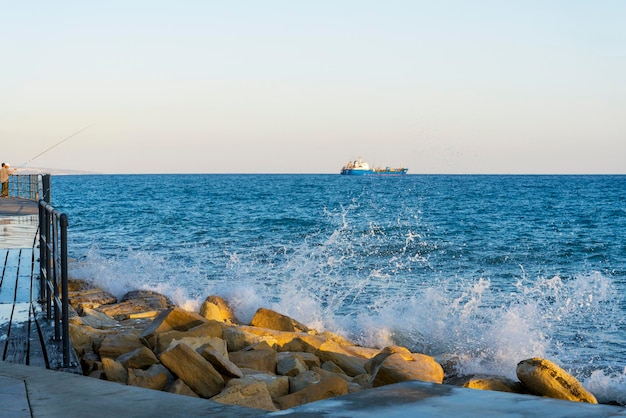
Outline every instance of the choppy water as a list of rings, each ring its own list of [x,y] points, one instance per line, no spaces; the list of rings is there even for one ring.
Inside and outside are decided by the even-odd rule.
[[[147,287],[166,293],[182,306],[195,309],[206,296],[216,293],[228,298],[241,320],[248,321],[259,306],[273,308],[315,328],[336,331],[362,344],[380,347],[394,343],[431,355],[446,353],[462,356],[463,372],[485,372],[514,377],[518,361],[535,355],[550,358],[580,379],[601,400],[626,400],[626,176],[458,176],[350,177],[334,175],[120,175],[116,176],[59,176],[53,178],[53,204],[68,214],[72,275],[94,279],[119,296],[129,289]]]

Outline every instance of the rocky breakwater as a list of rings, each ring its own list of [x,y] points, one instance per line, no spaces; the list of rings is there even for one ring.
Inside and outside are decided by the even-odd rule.
[[[534,394],[584,402],[595,402],[595,398],[583,389],[573,378],[553,364],[534,359],[521,362],[518,371],[520,383],[497,377],[475,377],[444,376],[444,368],[431,356],[411,352],[404,347],[390,346],[382,349],[361,347],[338,335],[314,330],[289,317],[268,309],[259,308],[249,324],[241,324],[223,299],[217,296],[208,296],[198,312],[189,312],[175,306],[164,296],[150,291],[132,291],[118,301],[114,296],[81,280],[71,280],[70,303],[74,310],[70,326],[71,339],[85,375],[130,385],[208,399],[221,403],[274,411],[295,407],[306,403],[408,380],[417,380],[441,384],[445,380],[466,387]]]

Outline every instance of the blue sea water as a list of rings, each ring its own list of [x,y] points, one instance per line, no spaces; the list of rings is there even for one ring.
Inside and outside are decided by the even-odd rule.
[[[274,309],[315,328],[334,331],[363,345],[381,347],[395,343],[432,356],[447,354],[459,357],[462,373],[492,373],[514,378],[516,363],[532,356],[548,357],[577,377],[601,400],[626,400],[626,176],[541,176],[409,175],[401,177],[354,177],[334,175],[223,175],[90,175],[53,177],[52,204],[69,215],[69,248],[72,276],[92,279],[120,297],[127,289],[146,288],[162,291],[183,307],[195,310],[207,295],[218,294],[229,300],[240,320],[248,321],[259,307]]]

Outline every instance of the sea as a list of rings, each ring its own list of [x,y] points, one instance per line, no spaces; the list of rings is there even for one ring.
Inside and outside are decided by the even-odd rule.
[[[458,374],[493,374],[516,379],[516,363],[529,357],[549,358],[580,380],[602,402],[626,402],[626,175],[407,175],[398,177],[297,174],[166,174],[162,175],[73,175],[52,177],[52,204],[69,216],[70,275],[93,281],[118,297],[135,288],[160,291],[184,309],[196,310],[207,296],[217,294],[228,300],[239,320],[246,323],[260,307],[277,310],[315,329],[332,331],[368,347],[398,345],[439,358],[454,358]]]

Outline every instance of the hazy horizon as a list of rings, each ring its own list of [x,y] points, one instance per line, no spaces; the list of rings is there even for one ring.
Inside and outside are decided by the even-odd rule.
[[[615,0],[596,2],[576,0],[534,1],[348,1],[295,2],[283,0],[223,2],[205,1],[15,2],[0,0],[0,44],[5,65],[0,66],[0,159],[16,167],[43,167],[99,173],[305,173],[336,174],[347,161],[362,157],[372,165],[407,166],[410,174],[626,174],[626,84],[622,81],[626,70],[626,2]]]

